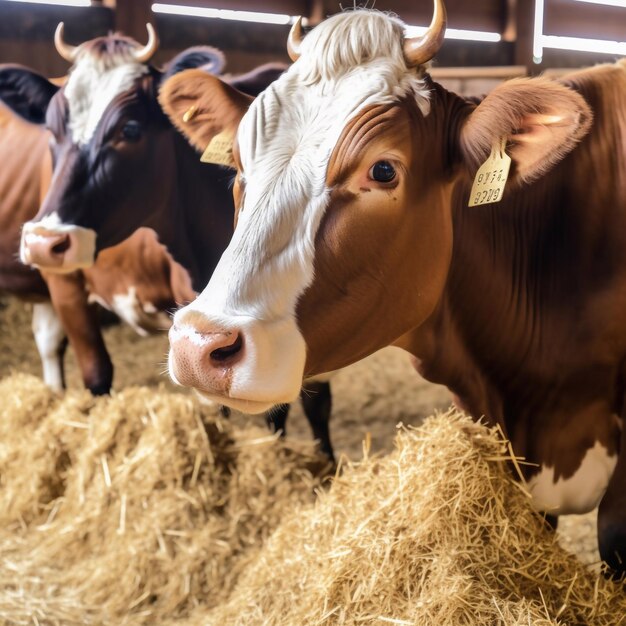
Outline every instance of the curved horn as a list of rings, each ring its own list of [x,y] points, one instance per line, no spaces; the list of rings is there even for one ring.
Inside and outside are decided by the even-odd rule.
[[[434,12],[431,24],[424,35],[420,37],[410,38],[405,38],[404,45],[404,55],[408,66],[416,66],[424,64],[433,58],[440,48],[444,39],[447,21],[446,11],[443,0],[434,0]]]
[[[159,44],[159,41],[154,28],[151,23],[147,23],[146,26],[148,33],[148,41],[144,47],[135,51],[134,56],[135,60],[140,63],[145,63],[153,56],[157,49]]]
[[[293,62],[297,61],[301,53],[301,46],[303,38],[302,23],[302,18],[300,15],[293,25],[288,36],[287,49],[289,56]]]
[[[68,62],[73,62],[75,58],[78,47],[76,46],[72,46],[64,42],[64,22],[60,22],[55,30],[54,41],[56,49],[60,56]]]

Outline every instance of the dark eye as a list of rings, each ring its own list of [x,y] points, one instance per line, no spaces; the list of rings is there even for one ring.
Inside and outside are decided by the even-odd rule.
[[[142,132],[141,124],[135,120],[129,120],[123,125],[121,132],[122,137],[125,141],[134,142],[138,141],[141,138]]]
[[[396,171],[393,165],[387,161],[377,161],[372,167],[369,172],[369,176],[372,180],[383,183],[391,182],[396,176]]]

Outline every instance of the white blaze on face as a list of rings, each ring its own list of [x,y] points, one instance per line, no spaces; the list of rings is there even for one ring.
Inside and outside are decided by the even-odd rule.
[[[406,66],[403,55],[403,24],[381,13],[363,10],[339,14],[320,24],[303,41],[301,58],[253,102],[240,124],[237,136],[245,186],[245,194],[234,235],[205,290],[187,309],[198,310],[218,324],[243,330],[246,359],[233,370],[230,396],[255,400],[287,401],[296,397],[301,385],[307,347],[295,321],[297,300],[313,279],[315,237],[328,203],[329,190],[326,186],[326,175],[329,159],[346,124],[367,107],[392,102],[412,93],[423,113],[427,114],[429,107],[423,81]]]
[[[94,134],[103,113],[116,96],[131,89],[137,79],[148,72],[148,66],[137,62],[132,55],[131,46],[114,54],[98,56],[87,51],[79,53],[77,62],[72,69],[64,91],[69,107],[69,126],[74,142],[81,146],[87,144]]]
[[[89,42],[79,49],[76,62],[72,68],[63,92],[68,103],[68,130],[73,142],[82,147],[91,140],[106,109],[118,95],[131,89],[137,79],[148,72],[148,66],[137,62],[133,55],[136,48],[132,43],[121,40],[115,44],[115,52],[104,52],[90,49],[94,42]],[[94,230],[62,222],[57,214],[53,213],[37,222],[27,222],[23,228],[20,249],[20,257],[22,262],[42,269],[62,273],[90,267],[94,264],[96,234]],[[52,237],[66,235],[71,238],[71,246],[62,256],[56,255],[54,259],[36,254],[37,249],[41,250],[45,243],[45,237]],[[59,170],[53,176],[53,186],[58,176],[66,175]]]
[[[594,446],[588,449],[579,467],[571,477],[567,478],[560,477],[556,481],[553,467],[543,466],[538,474],[532,476],[528,482],[528,488],[532,496],[533,504],[537,510],[546,513],[559,515],[564,514],[577,514],[589,512],[597,506],[605,492],[617,462],[617,455],[610,456],[607,450],[600,442],[596,442]]]

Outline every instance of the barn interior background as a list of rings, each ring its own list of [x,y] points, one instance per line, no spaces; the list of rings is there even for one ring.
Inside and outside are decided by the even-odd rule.
[[[0,0],[0,60],[26,64],[50,76],[60,75],[69,67],[55,52],[52,41],[55,27],[62,19],[66,24],[66,38],[69,43],[76,44],[117,29],[141,41],[145,38],[145,22],[152,22],[158,30],[161,44],[154,62],[163,62],[186,47],[208,43],[222,49],[227,56],[229,72],[241,72],[272,60],[289,61],[284,44],[294,16],[303,15],[312,26],[324,17],[352,4],[352,0],[341,3],[335,0],[174,0],[156,3],[151,0],[60,0],[56,2],[28,2]],[[443,67],[494,67],[520,66],[533,75],[549,68],[579,67],[609,60],[625,53],[626,31],[623,0],[450,0],[447,5],[449,21],[446,43],[438,55],[436,65]],[[413,0],[368,0],[376,9],[394,11],[408,24],[422,27],[430,23],[431,3]]]
[[[284,44],[295,15],[303,15],[310,27],[341,8],[336,0],[170,0],[156,3],[151,0],[85,0],[33,1],[0,0],[0,63],[21,63],[49,76],[63,76],[69,65],[56,53],[52,39],[59,20],[65,22],[65,41],[74,45],[116,29],[144,42],[146,21],[154,24],[161,42],[153,62],[161,65],[188,46],[208,44],[219,48],[226,54],[228,72],[241,73],[268,61],[289,61]],[[454,90],[468,94],[483,93],[505,78],[547,72],[557,74],[569,68],[582,67],[626,56],[626,0],[447,0],[449,25],[446,41],[434,64],[433,75]],[[435,409],[447,407],[451,401],[447,390],[418,379],[403,353],[386,349],[338,376],[333,383],[334,403],[331,427],[337,452],[357,459],[361,455],[363,439],[371,440],[371,451],[390,452],[398,423],[418,424]],[[105,332],[116,370],[114,387],[119,391],[133,384],[175,390],[161,373],[168,342],[164,334],[139,338],[129,327],[113,326]],[[0,294],[0,379],[16,372],[40,375],[40,364],[30,329],[30,305]],[[46,604],[45,580],[8,591],[13,583],[0,579],[0,617],[11,623],[31,623],[33,614],[43,623],[87,623],[82,605],[73,613],[55,609],[54,618],[47,622],[52,604]],[[588,563],[598,563],[593,514],[580,518],[563,519],[559,530],[561,542]],[[431,2],[424,0],[376,0],[374,8],[393,11],[418,32],[431,19]],[[292,437],[309,438],[307,423],[299,406],[293,408],[288,429]],[[129,600],[129,613],[144,608],[147,623],[152,623],[146,604],[158,604],[143,587],[136,604]],[[77,367],[69,354],[68,384],[71,390],[81,388]],[[5,550],[9,540],[7,532],[0,539],[0,559],[5,566],[9,561]],[[15,598],[22,592],[38,600],[29,607]],[[243,428],[249,419],[235,414],[233,423]],[[103,623],[101,615],[95,612],[88,623]],[[14,572],[19,579],[23,572],[18,568]],[[8,453],[4,445],[3,463]],[[353,1],[343,0],[344,7]]]

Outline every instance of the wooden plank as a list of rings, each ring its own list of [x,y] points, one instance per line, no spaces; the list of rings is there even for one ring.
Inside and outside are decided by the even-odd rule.
[[[463,79],[483,78],[504,79],[527,76],[526,66],[514,66],[486,67],[433,67],[429,72],[432,77],[436,79],[450,79],[454,78]]]
[[[184,5],[198,7],[220,9],[249,11],[308,16],[311,9],[311,0],[268,0],[261,3],[257,0],[161,0],[167,4]]]
[[[609,40],[626,41],[626,7],[605,6],[593,3],[578,2],[571,0],[547,0],[545,9],[543,34],[574,37],[591,38]]]
[[[449,28],[464,29],[501,33],[506,23],[506,3],[502,0],[473,0],[469,2],[465,0],[445,0]],[[405,22],[412,25],[426,26],[431,22],[433,7],[433,0],[376,0],[375,8],[382,11],[390,11],[396,14]],[[340,10],[338,0],[325,0],[325,7],[328,14],[336,13]],[[353,0],[342,0],[343,8],[351,6]],[[363,4],[362,0],[357,0],[356,5]]]
[[[154,0],[117,0],[115,10],[115,28],[119,31],[131,37],[141,43],[145,43],[147,39],[146,27],[146,23],[150,22],[154,24],[154,14],[152,13],[151,6]]]
[[[24,5],[7,2],[2,4],[0,23],[0,63],[17,63],[30,67],[47,76],[58,76],[66,74],[69,64],[56,53],[53,41],[54,32],[59,21],[65,21],[65,39],[70,44],[77,45],[95,37],[104,35],[113,29],[113,12],[109,9],[98,7],[81,8],[46,5]]]
[[[535,15],[535,0],[517,0],[515,8],[516,24],[517,24],[515,46],[514,61],[516,65],[525,66],[530,74],[537,73],[538,69],[533,62],[534,19]]]

